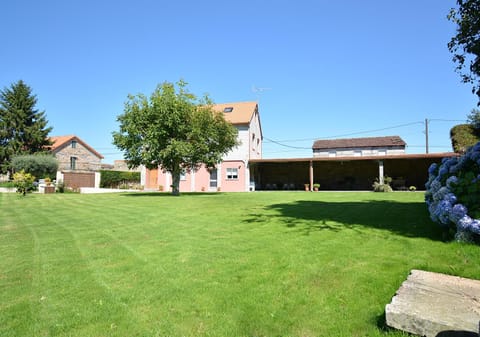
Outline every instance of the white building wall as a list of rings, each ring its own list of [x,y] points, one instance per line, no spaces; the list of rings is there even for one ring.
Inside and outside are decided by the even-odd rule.
[[[238,131],[238,140],[242,143],[236,147],[229,152],[223,159],[226,160],[238,160],[247,161],[249,153],[249,144],[250,146],[249,137],[250,133],[247,125],[243,126],[236,126]]]
[[[255,112],[254,116],[250,124],[249,139],[250,140],[249,157],[251,159],[262,159],[262,145],[263,147],[262,140],[261,130],[258,112]]]
[[[386,148],[356,148],[334,149],[322,149],[321,151],[315,150],[313,152],[313,157],[330,157],[367,156],[393,155],[398,155],[405,154],[405,149],[399,148],[390,148],[384,147]]]

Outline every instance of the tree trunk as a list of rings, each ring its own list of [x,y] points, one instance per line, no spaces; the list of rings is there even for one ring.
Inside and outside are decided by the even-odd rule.
[[[175,196],[179,196],[180,194],[179,188],[180,178],[180,170],[174,170],[176,171],[172,172],[172,195]]]

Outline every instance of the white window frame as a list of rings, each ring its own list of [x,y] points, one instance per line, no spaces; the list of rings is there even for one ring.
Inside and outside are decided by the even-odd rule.
[[[238,173],[238,168],[234,167],[236,168],[226,168],[226,180],[238,180],[239,172]]]

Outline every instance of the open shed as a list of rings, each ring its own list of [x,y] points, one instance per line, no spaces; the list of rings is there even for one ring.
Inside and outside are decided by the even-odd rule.
[[[250,172],[254,182],[256,190],[305,190],[305,184],[309,184],[311,190],[314,183],[320,183],[320,190],[371,190],[373,182],[378,179],[388,176],[392,178],[392,187],[397,190],[407,189],[411,185],[420,190],[425,190],[425,184],[428,179],[428,168],[433,163],[440,163],[442,158],[457,156],[458,154],[449,152],[447,153],[415,154],[410,154],[375,156],[322,157],[281,159],[255,159],[250,161]]]

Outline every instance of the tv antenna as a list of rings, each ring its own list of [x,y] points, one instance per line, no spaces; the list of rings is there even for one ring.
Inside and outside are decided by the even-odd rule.
[[[252,85],[252,92],[256,94],[257,98],[257,102],[261,101],[260,100],[260,96],[263,92],[268,90],[272,90],[272,88],[264,87],[257,87],[254,85]]]

